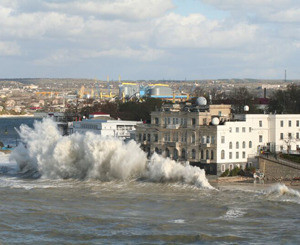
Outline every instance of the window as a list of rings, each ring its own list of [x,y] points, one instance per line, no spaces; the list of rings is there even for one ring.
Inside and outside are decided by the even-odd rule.
[[[143,134],[143,141],[146,141],[146,134]]]
[[[192,159],[195,159],[196,157],[196,153],[195,149],[192,149]]]
[[[259,127],[262,127],[262,121],[260,119],[259,123]]]
[[[296,126],[299,127],[299,120],[296,121]]]
[[[299,133],[297,131],[296,135],[296,139],[299,139]]]
[[[211,143],[214,144],[215,142],[215,137],[213,136],[211,136]]]
[[[201,159],[204,159],[204,152],[205,151],[201,150]]]
[[[203,120],[203,125],[207,125],[207,119],[205,117]]]
[[[206,143],[210,143],[210,136],[207,136],[206,141]]]
[[[280,126],[283,127],[284,125],[284,121],[282,119],[280,122]]]
[[[206,150],[206,159],[209,159],[209,150]]]
[[[262,143],[263,141],[263,136],[261,135],[259,135],[259,142]]]
[[[159,124],[159,119],[157,118],[155,118],[155,124]]]
[[[225,143],[225,136],[221,136],[221,143]]]
[[[292,121],[290,119],[288,122],[289,127],[293,126],[292,125]]]
[[[239,152],[236,152],[236,159],[239,159]]]
[[[225,151],[223,149],[221,152],[221,159],[225,159]]]
[[[157,142],[158,142],[158,134],[154,134],[154,141]]]
[[[232,127],[230,127],[229,130],[230,133],[232,133]]]
[[[151,141],[151,137],[149,133],[147,136],[147,140],[150,142]]]
[[[229,168],[230,171],[233,170],[233,164],[231,164],[230,163]]]
[[[229,142],[229,149],[232,149],[232,142]]]
[[[168,124],[171,124],[171,118],[168,118]]]
[[[292,138],[292,134],[290,133],[288,133],[288,138],[291,139]]]
[[[252,148],[252,141],[249,141],[249,148]]]
[[[232,159],[232,152],[229,152],[229,159]]]
[[[239,142],[236,142],[236,149],[239,149]]]
[[[196,119],[194,118],[192,118],[192,125],[196,125]]]
[[[210,157],[212,161],[214,158],[214,152],[215,151],[211,150],[211,157]]]
[[[168,148],[167,147],[165,151],[166,153],[166,157],[170,157],[170,152]]]
[[[243,159],[246,158],[246,152],[243,151],[242,153],[242,157]]]
[[[193,133],[192,135],[191,142],[194,143],[195,143],[195,134]]]
[[[280,133],[280,139],[283,140],[284,136],[284,134],[282,133]]]
[[[173,141],[178,142],[178,132],[175,132],[173,136]]]
[[[249,132],[252,132],[252,128],[250,126],[249,128]]]
[[[239,133],[239,127],[236,127],[236,133]]]
[[[202,136],[202,144],[205,144],[206,142],[206,137],[204,136]]]
[[[225,172],[225,164],[222,164],[221,167],[221,172]]]
[[[176,118],[173,118],[173,123],[175,126],[176,122]]]
[[[242,132],[245,133],[246,132],[246,128],[244,127],[242,127]]]
[[[246,143],[247,142],[243,141],[242,146],[242,148],[246,148]]]

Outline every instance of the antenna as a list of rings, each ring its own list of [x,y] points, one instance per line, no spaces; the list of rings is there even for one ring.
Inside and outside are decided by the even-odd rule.
[[[285,69],[285,82],[287,82],[287,78],[286,80],[287,76],[287,71]]]

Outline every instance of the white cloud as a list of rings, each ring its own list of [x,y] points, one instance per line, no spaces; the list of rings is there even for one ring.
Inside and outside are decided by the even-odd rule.
[[[8,42],[0,41],[0,56],[17,56],[21,55],[21,51],[19,45],[17,43],[13,42]]]
[[[138,69],[140,76],[144,72],[150,79],[154,71],[173,78],[177,76],[185,77],[185,72],[198,75],[199,70],[204,69],[202,75],[208,74],[213,75],[217,73],[226,76],[252,76],[260,75],[266,70],[266,75],[275,75],[274,71],[288,64],[292,66],[295,74],[299,74],[297,63],[300,39],[299,20],[300,0],[197,0],[226,11],[226,17],[213,19],[212,16],[207,17],[205,12],[180,14],[180,8],[174,12],[174,3],[170,0],[55,0],[50,1],[42,0],[0,0],[0,55],[22,55],[18,62],[28,62],[29,67],[34,59],[34,65],[38,65],[39,69],[51,67],[51,71],[55,72],[59,66],[64,67],[59,74],[67,70],[71,72],[74,70],[72,65],[76,64],[76,74],[80,74],[90,67],[97,67],[97,61],[109,69],[113,69],[118,64],[117,70],[123,68],[129,74],[134,74]],[[186,4],[195,0],[186,0]]]
[[[202,14],[194,14],[184,17],[180,15],[172,13],[156,21],[157,28],[156,33],[156,40],[158,45],[167,48],[174,47],[197,48],[229,48],[247,44],[255,39],[256,36],[257,26],[245,23],[233,23],[224,21],[212,20],[206,19]]]

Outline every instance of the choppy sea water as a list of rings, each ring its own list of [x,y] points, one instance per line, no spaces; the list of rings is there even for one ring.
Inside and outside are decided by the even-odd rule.
[[[282,184],[232,184],[214,185],[214,189],[207,185],[202,173],[189,168],[181,168],[171,161],[164,161],[158,157],[149,162],[138,164],[144,161],[143,155],[133,150],[135,145],[125,146],[117,142],[97,139],[98,143],[91,146],[84,146],[86,138],[79,136],[72,138],[59,138],[50,123],[44,123],[32,131],[23,132],[23,138],[28,141],[27,148],[18,149],[11,156],[0,153],[0,242],[4,244],[300,244],[300,191],[298,186],[288,187]],[[87,151],[81,158],[72,150],[79,145]],[[46,136],[41,135],[43,128],[56,140],[45,139],[42,144],[50,144],[39,147]],[[130,159],[121,160],[128,154]],[[87,164],[91,167],[88,169],[82,168]],[[73,156],[72,162],[65,161]],[[92,158],[99,151],[103,153]],[[67,147],[61,152],[58,148]],[[118,148],[110,147],[114,143]],[[113,163],[120,167],[115,169]],[[81,169],[85,175],[79,174]],[[63,152],[69,152],[65,157]],[[50,152],[50,145],[54,148]],[[102,156],[106,160],[99,160]],[[122,173],[115,173],[118,169]],[[131,158],[138,159],[134,162]],[[121,175],[125,171],[127,175]],[[21,171],[20,166],[24,167]]]

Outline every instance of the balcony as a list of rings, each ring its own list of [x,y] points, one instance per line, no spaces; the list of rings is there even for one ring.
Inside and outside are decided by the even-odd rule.
[[[180,125],[181,124],[169,124],[165,126],[167,127],[165,128],[170,129],[179,129]]]

